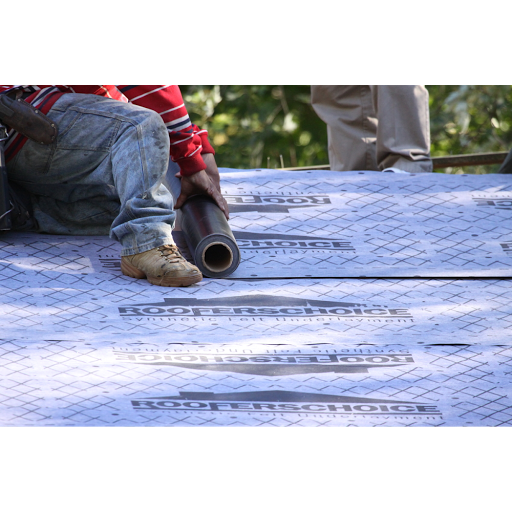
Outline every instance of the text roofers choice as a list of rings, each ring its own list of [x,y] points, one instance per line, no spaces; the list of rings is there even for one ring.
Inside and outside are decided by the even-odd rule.
[[[381,368],[397,368],[415,363],[412,355],[408,353],[375,351],[368,350],[367,353],[346,350],[341,353],[316,353],[296,351],[289,351],[285,353],[248,353],[244,352],[238,353],[181,352],[147,351],[122,349],[114,350],[115,361],[138,365],[175,368],[181,368],[211,372],[229,372],[238,374],[278,376],[325,373],[354,374],[368,374],[370,370],[377,370]]]
[[[228,204],[231,213],[253,212],[268,213],[288,213],[292,210],[299,208],[308,208],[332,206],[329,196],[325,194],[291,194],[293,193],[285,194],[239,194],[225,193],[224,196]]]
[[[163,302],[127,304],[118,307],[119,315],[124,318],[142,317],[153,318],[191,318],[200,319],[225,317],[228,321],[234,319],[252,318],[271,319],[320,319],[361,320],[395,322],[413,322],[413,317],[409,309],[402,306],[391,307],[382,305],[325,300],[302,299],[276,295],[256,295],[221,297],[206,299],[199,299],[187,297],[179,298],[164,298]]]
[[[270,391],[237,392],[231,393],[193,392],[181,391],[177,394],[162,396],[138,397],[131,401],[132,408],[139,411],[165,411],[210,412],[290,414],[301,414],[343,415],[412,416],[422,418],[426,416],[438,417],[442,414],[436,404],[412,401],[394,400],[346,395],[337,395],[276,390]]]
[[[480,194],[472,197],[478,207],[484,207],[503,210],[512,210],[512,194]]]
[[[346,252],[354,253],[355,250],[350,241],[346,239],[333,239],[326,237],[277,234],[278,233],[258,233],[243,231],[233,231],[236,240],[239,248],[243,251],[262,251],[264,254],[270,250],[278,250],[283,253],[295,253],[306,254],[312,252],[323,252],[327,251]]]

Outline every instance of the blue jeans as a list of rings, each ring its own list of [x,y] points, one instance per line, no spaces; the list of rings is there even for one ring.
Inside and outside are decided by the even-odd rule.
[[[167,244],[173,244],[172,231],[175,220],[172,195],[162,182],[168,168],[169,154],[169,138],[165,125],[158,114],[148,109],[97,96],[70,93],[62,96],[47,114],[59,127],[58,139],[51,145],[41,145],[29,140],[7,166],[9,179],[19,184],[30,194],[35,218],[40,232],[75,235],[93,235],[108,234],[123,245],[122,255],[132,255]]]

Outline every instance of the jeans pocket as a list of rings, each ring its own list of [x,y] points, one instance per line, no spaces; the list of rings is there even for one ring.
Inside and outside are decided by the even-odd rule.
[[[53,109],[48,113],[48,117],[57,125],[59,131],[57,140],[57,144],[75,125],[79,120],[81,116],[81,112],[73,108],[69,108],[63,111]]]
[[[69,108],[64,119],[65,125],[57,140],[57,148],[64,150],[84,150],[109,152],[116,138],[121,121],[114,117],[97,112],[93,112],[77,107]],[[72,118],[71,123],[68,118]]]
[[[68,109],[64,114],[55,112],[58,115],[53,115],[52,116],[53,112],[49,113],[52,118],[57,118],[55,120],[59,128],[59,137],[57,140],[57,145],[60,139],[65,137],[73,128],[80,120],[82,113],[77,110],[73,109]]]
[[[55,151],[56,143],[49,145],[43,145],[28,139],[22,148],[15,158],[13,162],[8,165],[8,169],[9,177],[16,181],[33,183],[37,180],[37,176],[43,175],[47,173],[50,166]]]
[[[56,124],[59,130],[58,136],[56,141],[49,145],[44,145],[28,139],[10,166],[9,172],[14,180],[31,183],[38,182],[37,177],[47,174],[51,166],[53,157],[60,140],[76,124],[80,117],[80,112],[68,109],[65,111],[56,111],[52,110],[48,113],[48,117]]]

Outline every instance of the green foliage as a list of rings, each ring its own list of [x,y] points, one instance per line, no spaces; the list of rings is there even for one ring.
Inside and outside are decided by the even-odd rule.
[[[431,132],[431,156],[439,156],[474,153],[509,151],[512,147],[512,86],[508,85],[456,86],[427,86],[429,93]],[[465,168],[446,170],[453,172],[475,173],[496,172],[500,165],[493,166],[463,167]]]
[[[235,168],[280,167],[287,167],[323,165],[328,164],[326,125],[319,119],[310,104],[310,85],[289,86],[269,85],[235,86],[204,86],[181,86],[186,105],[194,123],[209,130],[210,139],[216,149],[218,166]],[[512,86],[443,86],[427,86],[430,96],[431,146],[432,156],[501,151],[509,151],[512,147]],[[485,172],[495,172],[500,165],[446,170],[450,172],[480,173]]]

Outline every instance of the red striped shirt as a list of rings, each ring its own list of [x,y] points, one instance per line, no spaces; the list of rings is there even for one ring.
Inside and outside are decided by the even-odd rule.
[[[15,88],[26,95],[25,100],[43,113],[47,114],[55,102],[65,93],[93,94],[135,104],[157,112],[162,118],[167,128],[170,139],[170,156],[172,160],[178,163],[182,175],[189,175],[206,168],[201,153],[215,153],[208,139],[206,130],[201,130],[190,121],[179,87],[175,85],[62,85],[0,86],[0,94],[11,90]],[[5,145],[6,160],[12,159],[23,146],[28,139],[11,129]]]

